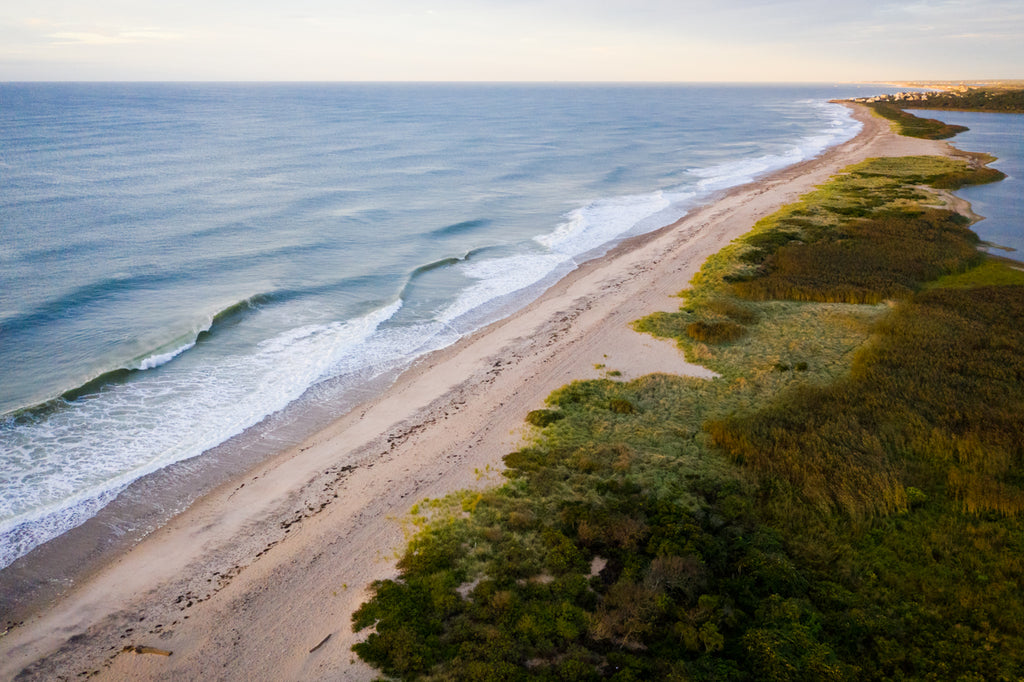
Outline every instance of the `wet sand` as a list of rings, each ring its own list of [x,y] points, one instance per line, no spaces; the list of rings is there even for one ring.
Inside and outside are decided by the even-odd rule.
[[[854,113],[865,125],[858,137],[815,158],[729,191],[670,226],[629,241],[571,273],[528,307],[417,363],[386,390],[321,431],[219,486],[178,516],[0,637],[0,679],[57,679],[96,672],[100,679],[250,680],[372,680],[377,674],[352,654],[351,614],[365,598],[371,581],[396,576],[395,560],[406,541],[402,519],[416,501],[462,489],[500,484],[501,458],[530,434],[523,420],[554,389],[574,379],[596,378],[617,369],[624,380],[654,372],[710,377],[707,369],[687,363],[672,343],[633,332],[628,324],[653,311],[678,309],[682,290],[707,257],[750,229],[759,219],[790,203],[847,165],[872,157],[955,153],[946,143],[899,137],[889,131],[888,123],[859,106]],[[159,651],[140,654],[125,647],[150,647]]]

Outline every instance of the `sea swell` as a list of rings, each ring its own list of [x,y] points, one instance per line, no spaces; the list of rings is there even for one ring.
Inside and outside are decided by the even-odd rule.
[[[475,231],[486,227],[492,223],[489,219],[474,219],[451,224],[434,230],[430,232],[430,236],[439,237],[443,237],[461,235]]]
[[[195,326],[189,331],[158,347],[87,379],[77,386],[63,391],[60,395],[35,405],[26,406],[0,416],[6,419],[21,421],[27,420],[36,421],[40,416],[64,407],[77,400],[95,393],[112,384],[120,384],[130,380],[136,373],[159,368],[195,347],[197,343],[217,332],[219,328],[232,324],[245,313],[271,301],[273,297],[267,294],[257,294],[239,301],[208,317],[204,323]]]
[[[210,316],[204,325],[193,328],[192,332],[181,339],[176,340],[131,363],[127,369],[142,371],[156,368],[166,364],[180,355],[196,346],[200,341],[213,335],[221,328],[234,323],[243,315],[275,300],[275,296],[268,294],[256,294],[235,303]]]

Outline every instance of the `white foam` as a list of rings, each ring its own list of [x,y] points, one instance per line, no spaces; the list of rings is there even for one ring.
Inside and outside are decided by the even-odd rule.
[[[636,234],[662,227],[682,217],[687,207],[713,193],[752,181],[765,174],[820,155],[825,149],[852,138],[862,127],[847,108],[837,104],[816,101],[805,103],[820,109],[831,118],[823,129],[816,134],[805,137],[781,153],[734,161],[703,168],[692,168],[687,171],[698,180],[685,185],[651,193],[599,199],[569,213],[566,220],[551,233],[536,237],[535,241],[551,251],[573,257],[607,246],[627,235]]]
[[[701,179],[695,183],[702,196],[750,182],[768,173],[818,156],[828,148],[853,138],[862,129],[862,124],[855,120],[847,108],[837,104],[814,102],[814,106],[821,108],[832,117],[826,127],[816,134],[805,137],[783,152],[730,162],[709,167],[687,169],[690,174]]]
[[[171,350],[153,353],[134,364],[130,369],[145,370],[154,369],[165,364],[194,347],[198,341],[200,335],[211,330],[214,323],[214,316],[210,315],[202,326],[193,327],[187,341],[176,346],[172,344]],[[245,301],[251,306],[251,297]]]
[[[524,254],[519,255],[473,261],[459,264],[459,270],[468,277],[477,281],[465,290],[438,316],[438,320],[449,325],[461,317],[482,307],[500,298],[522,290],[541,281],[552,274],[561,266],[566,264],[567,258],[560,254]]]
[[[146,370],[157,368],[169,362],[178,356],[194,347],[198,339],[198,335],[191,341],[169,351],[162,353],[156,353],[145,358],[137,363],[133,369]]]
[[[552,251],[570,257],[578,256],[610,243],[637,229],[638,225],[663,211],[681,200],[693,196],[688,192],[671,193],[664,190],[648,194],[627,196],[597,200],[571,212],[565,221],[550,234],[539,236],[535,240]],[[651,225],[655,228],[663,225]]]
[[[816,156],[829,147],[854,137],[861,126],[844,106],[823,102],[803,102],[819,108],[832,119],[816,134],[805,137],[781,153],[740,160],[688,171],[696,179],[685,185],[650,193],[598,199],[568,213],[565,219],[552,232],[535,237],[533,241],[545,249],[546,253],[531,253],[462,263],[458,266],[463,274],[478,281],[463,292],[437,319],[447,324],[496,300],[526,289],[561,271],[566,272],[576,266],[577,259],[586,254],[593,256],[600,254],[625,237],[661,228],[684,216],[688,207],[713,193],[752,181],[765,174]]]
[[[571,212],[551,233],[535,237],[534,242],[543,247],[544,251],[462,262],[457,267],[462,274],[475,281],[438,315],[438,321],[450,324],[499,300],[539,285],[546,280],[566,273],[577,266],[579,258],[584,255],[597,256],[626,236],[663,227],[685,214],[684,205],[696,195],[689,188],[672,191],[666,191],[596,200]]]

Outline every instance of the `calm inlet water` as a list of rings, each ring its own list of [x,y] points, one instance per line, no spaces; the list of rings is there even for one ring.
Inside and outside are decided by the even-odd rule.
[[[967,126],[969,130],[949,140],[955,147],[968,151],[986,152],[999,158],[991,165],[1006,174],[1007,178],[1000,182],[958,190],[956,194],[971,202],[973,210],[986,219],[971,227],[984,241],[1012,250],[1006,252],[996,249],[991,252],[1024,262],[1024,115],[971,112],[949,112],[929,110],[914,110],[916,115],[926,118],[934,118],[949,123]]]
[[[133,481],[176,462],[196,457],[300,399],[345,406],[374,377],[389,376],[420,356],[528,302],[559,277],[628,236],[666,225],[716,192],[810,157],[854,135],[859,126],[829,98],[876,94],[878,87],[837,86],[707,87],[689,86],[0,84],[0,533],[0,567],[89,518]]]

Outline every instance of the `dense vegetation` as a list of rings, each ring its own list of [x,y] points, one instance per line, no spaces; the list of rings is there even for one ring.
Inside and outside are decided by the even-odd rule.
[[[1024,286],[1024,272],[994,260],[980,260],[974,236],[930,187],[986,178],[963,162],[924,157],[876,160],[857,166],[771,218],[706,262],[679,312],[654,314],[636,324],[642,330],[678,339],[686,354],[721,373],[711,382],[657,374],[626,383],[604,380],[575,382],[558,390],[527,420],[539,429],[534,443],[506,457],[508,483],[498,489],[428,502],[413,510],[419,531],[399,563],[400,579],[375,583],[374,596],[354,616],[355,628],[372,630],[354,651],[391,677],[429,680],[667,680],[1018,679],[1024,672]]]
[[[873,102],[868,105],[878,114],[894,122],[899,133],[906,136],[933,140],[947,139],[967,130],[964,126],[948,124],[936,119],[919,118],[902,110],[897,103],[887,102]],[[914,101],[912,106],[916,108],[924,102]]]
[[[925,96],[915,96],[911,98],[899,99],[893,96],[864,102],[878,114],[893,121],[902,135],[927,139],[946,139],[966,130],[964,126],[945,123],[936,119],[916,117],[903,109],[924,109],[1013,113],[1024,113],[1024,89],[971,88],[966,90],[930,93]]]
[[[1024,287],[1005,286],[964,289],[935,289],[917,295],[894,311],[876,328],[871,345],[859,354],[848,377],[824,387],[803,386],[787,392],[755,415],[738,415],[706,425],[714,443],[738,460],[762,472],[785,477],[815,503],[837,506],[852,516],[886,513],[907,508],[906,485],[933,495],[949,494],[969,512],[991,511],[1012,516],[1024,510],[1024,417],[1024,333]]]
[[[901,104],[909,108],[994,112],[1001,113],[1024,113],[1024,89],[994,88],[968,88],[970,89],[931,93],[923,100],[915,100],[908,104]]]
[[[751,247],[738,256],[751,267],[729,276],[735,292],[746,298],[871,303],[907,294],[920,283],[979,262],[975,236],[967,228],[967,218],[947,210],[907,206],[925,196],[914,187],[925,184],[951,189],[965,184],[990,181],[990,169],[972,170],[965,163],[937,168],[932,158],[905,159],[902,171],[897,171],[889,160],[874,160],[849,169],[846,173],[761,225],[745,241]]]

